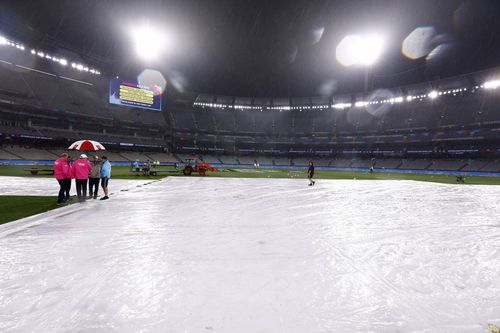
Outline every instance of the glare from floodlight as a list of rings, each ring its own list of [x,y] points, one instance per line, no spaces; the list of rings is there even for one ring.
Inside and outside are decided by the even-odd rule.
[[[355,65],[360,65],[369,66],[375,63],[382,53],[384,45],[384,40],[381,36],[372,34],[373,35],[348,35],[337,45],[336,52],[336,57],[338,62],[347,67]]]
[[[333,105],[333,108],[338,109],[343,109],[351,107],[353,105],[350,103],[337,103]]]
[[[142,59],[147,61],[156,59],[161,54],[165,47],[167,37],[160,31],[151,26],[149,23],[144,23],[143,25],[132,29],[131,34],[132,39],[135,50],[138,56]]]
[[[438,97],[438,92],[436,91],[431,91],[428,95],[429,98],[434,99]]]
[[[3,45],[8,44],[8,41],[5,37],[1,36],[0,37],[0,45]]]
[[[59,59],[59,63],[64,66],[66,66],[68,63],[66,59]]]
[[[492,80],[484,83],[483,85],[485,89],[496,89],[496,88],[500,87],[500,80]]]
[[[31,54],[36,54],[36,50],[32,49],[31,52]]]
[[[84,69],[83,65],[79,64],[77,64],[76,66],[76,70],[77,69],[81,71]]]
[[[167,84],[166,80],[163,75],[159,71],[150,69],[145,69],[137,78],[137,82],[141,85],[148,86],[155,96],[161,95],[165,90]]]

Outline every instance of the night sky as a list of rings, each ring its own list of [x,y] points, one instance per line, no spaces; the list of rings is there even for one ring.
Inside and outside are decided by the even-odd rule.
[[[282,1],[188,0],[179,1],[79,0],[47,0],[43,1],[0,1],[0,33],[23,42],[29,47],[39,47],[51,52],[70,51],[109,75],[134,76],[146,67],[160,70],[170,82],[175,81],[185,90],[213,94],[262,97],[327,95],[363,91],[365,69],[358,67],[343,68],[335,59],[335,48],[346,34],[376,32],[385,35],[387,44],[381,59],[369,70],[369,89],[385,88],[437,79],[493,67],[500,65],[500,1],[491,0],[417,0]],[[146,20],[162,28],[176,41],[159,60],[149,63],[141,62],[134,54],[127,31],[132,26]],[[430,61],[423,58],[411,60],[401,54],[401,42],[415,27],[434,27],[436,33],[433,46],[443,45],[441,53]]]

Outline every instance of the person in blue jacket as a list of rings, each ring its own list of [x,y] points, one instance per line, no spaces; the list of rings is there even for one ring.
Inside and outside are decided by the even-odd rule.
[[[102,156],[101,175],[101,185],[103,189],[105,196],[99,200],[105,200],[109,199],[108,194],[108,186],[109,180],[111,176],[111,170],[112,168],[110,163],[106,156]]]

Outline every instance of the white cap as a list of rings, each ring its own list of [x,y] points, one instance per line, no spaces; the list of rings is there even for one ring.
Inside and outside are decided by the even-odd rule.
[[[88,158],[86,154],[82,154],[81,153],[80,158],[84,158],[84,159]]]

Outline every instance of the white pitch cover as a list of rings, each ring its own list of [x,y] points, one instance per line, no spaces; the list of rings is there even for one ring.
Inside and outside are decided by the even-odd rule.
[[[449,185],[409,181],[318,180],[314,187],[308,187],[306,179],[252,179],[176,177],[146,184],[130,182],[117,190],[118,181],[112,180],[109,185],[114,193],[107,202],[93,201],[73,205],[0,226],[0,332],[6,332],[483,332],[488,323],[500,324],[500,186]],[[0,177],[0,189],[16,187],[19,177]],[[48,178],[44,189],[57,193],[57,182]]]

